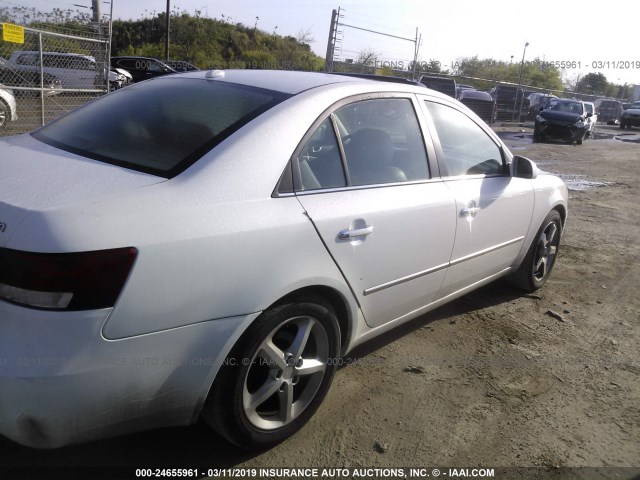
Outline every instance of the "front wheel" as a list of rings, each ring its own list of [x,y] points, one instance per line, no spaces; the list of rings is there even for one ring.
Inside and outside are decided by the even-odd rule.
[[[542,140],[542,135],[536,131],[534,129],[533,138],[533,142],[536,143],[540,143]]]
[[[562,221],[559,213],[555,209],[548,214],[532,243],[520,267],[511,275],[512,282],[518,287],[530,292],[537,290],[543,286],[552,270],[555,263],[562,230]]]
[[[336,359],[340,350],[340,338],[338,322],[332,308],[319,299],[309,298],[299,298],[292,302],[277,306],[265,312],[246,331],[233,349],[219,373],[205,404],[202,414],[205,421],[229,441],[243,448],[266,448],[276,445],[292,435],[306,423],[318,408],[330,387],[337,365]]]

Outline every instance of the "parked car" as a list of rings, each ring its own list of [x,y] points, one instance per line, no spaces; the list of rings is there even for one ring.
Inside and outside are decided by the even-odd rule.
[[[529,104],[528,115],[528,119],[534,120],[547,103],[552,100],[559,98],[554,95],[550,95],[542,93],[531,93],[528,98]]]
[[[6,129],[9,123],[17,120],[17,106],[14,94],[10,89],[4,88],[0,84],[0,132]]]
[[[430,76],[422,75],[419,81],[428,88],[445,94],[453,98],[456,98],[456,83],[454,79],[446,77],[442,77]]]
[[[40,52],[34,51],[14,51],[8,60],[13,68],[22,72],[26,71],[38,74],[41,70],[59,80],[63,89],[88,89],[95,90],[98,76],[98,70],[95,58],[91,56],[72,53],[48,52],[42,52],[42,67],[40,64]]]
[[[292,435],[309,420],[328,391],[341,356],[371,338],[505,275],[527,292],[543,286],[553,268],[567,213],[567,190],[561,179],[538,170],[532,160],[512,155],[496,134],[470,110],[448,96],[413,85],[310,72],[232,70],[183,73],[152,79],[103,96],[30,134],[0,140],[0,349],[0,434],[28,446],[52,447],[154,427],[189,424],[201,417],[231,442],[244,447],[269,447]],[[24,363],[19,359],[53,359]]]
[[[622,112],[619,121],[620,128],[630,128],[633,126],[640,126],[640,101],[638,101],[633,103],[626,109]]]
[[[554,99],[547,103],[543,110],[536,117],[533,136],[534,142],[542,141],[554,138],[563,140],[581,145],[589,132],[589,125],[588,118],[593,115],[588,113],[583,102],[571,99]]]
[[[621,102],[614,100],[600,99],[596,99],[594,103],[598,117],[600,121],[609,125],[613,125],[617,123],[621,115],[622,111],[622,107]]]
[[[132,75],[127,71],[123,69],[110,67],[109,76],[109,90],[112,91],[122,88],[132,83],[133,79]]]
[[[177,73],[177,71],[164,63],[156,59],[146,57],[126,56],[116,56],[111,58],[111,66],[115,68],[121,68],[129,72],[133,78],[133,82],[138,82],[152,78],[169,74]]]
[[[593,102],[583,102],[586,111],[588,115],[585,119],[588,125],[588,129],[587,133],[586,138],[592,138],[595,133],[596,125],[598,118],[596,111],[595,106]]]
[[[1,84],[13,89],[14,95],[27,95],[31,93],[38,94],[42,85],[45,96],[51,96],[59,93],[62,87],[59,79],[52,75],[45,72],[42,76],[42,84],[40,72],[34,72],[26,70],[21,70],[16,68],[4,58],[0,58],[0,84]],[[21,87],[30,90],[20,90]]]
[[[473,87],[469,85],[461,84],[456,84],[456,99],[459,99],[459,97],[462,91],[469,90],[475,91],[476,89]]]
[[[526,112],[528,112],[528,106],[525,110],[523,106],[523,89],[519,87],[510,85],[496,85],[490,92],[496,103],[496,118],[500,120],[513,120],[520,121],[520,112],[521,108]]]
[[[483,120],[489,124],[491,124],[495,121],[496,109],[495,102],[490,94],[487,92],[478,91],[469,89],[465,89],[460,91],[458,100],[470,109],[475,113]]]

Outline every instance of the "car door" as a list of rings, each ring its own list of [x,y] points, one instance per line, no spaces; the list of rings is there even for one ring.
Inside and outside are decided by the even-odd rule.
[[[532,220],[534,201],[534,191],[530,180],[511,177],[504,158],[505,152],[490,130],[456,107],[425,98],[423,104],[428,112],[439,168],[445,184],[455,199],[456,205],[456,235],[449,268],[440,296],[446,296],[495,276],[511,266],[521,249]]]
[[[419,309],[437,298],[447,268],[455,233],[455,201],[450,191],[441,180],[430,175],[425,144],[416,114],[416,97],[406,97],[355,99],[339,106],[318,121],[301,144],[292,161],[296,195],[359,302],[367,324],[375,327]]]

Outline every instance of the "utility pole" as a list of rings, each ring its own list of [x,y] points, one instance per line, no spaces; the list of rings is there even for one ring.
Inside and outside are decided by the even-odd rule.
[[[170,0],[167,0],[166,15],[166,24],[165,47],[165,61],[169,61],[169,48],[170,26]]]
[[[333,61],[335,45],[335,37],[337,28],[338,16],[338,11],[333,8],[330,27],[326,54],[325,61],[325,72],[331,72],[333,68]]]
[[[97,30],[99,34],[102,34],[101,21],[101,0],[92,0],[92,4],[93,20],[95,22]]]
[[[415,82],[416,78],[417,63],[419,50],[421,40],[421,36],[422,35],[418,36],[418,27],[416,27],[416,35],[414,53],[413,67],[412,78]]]

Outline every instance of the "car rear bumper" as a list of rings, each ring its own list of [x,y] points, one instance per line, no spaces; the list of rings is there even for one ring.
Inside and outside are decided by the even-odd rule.
[[[257,314],[210,321],[188,326],[115,341],[106,340],[100,333],[111,309],[85,312],[50,312],[31,310],[0,302],[0,395],[0,434],[24,445],[39,448],[51,448],[158,427],[190,424],[196,420],[216,372],[242,330]]]

